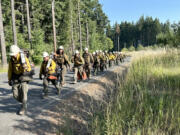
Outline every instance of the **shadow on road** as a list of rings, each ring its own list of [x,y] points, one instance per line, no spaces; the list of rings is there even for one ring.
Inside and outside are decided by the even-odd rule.
[[[28,96],[28,111],[27,115],[19,119],[14,118],[18,124],[13,126],[14,130],[18,130],[22,133],[27,132],[40,135],[62,133],[70,135],[72,134],[79,135],[87,135],[91,133],[90,129],[91,125],[91,121],[94,113],[102,109],[104,105],[108,100],[114,89],[118,87],[117,82],[119,75],[112,71],[106,71],[105,75],[102,75],[107,78],[111,83],[101,81],[101,79],[92,79],[84,84],[80,83],[76,85],[69,85],[65,86],[61,92],[61,96],[54,95],[56,91],[53,86],[50,86],[50,96],[46,99],[41,99],[42,88],[42,82],[38,82],[38,79],[30,83],[32,87],[29,91]],[[19,109],[19,104],[14,100],[12,96],[10,96],[11,92],[10,90],[3,88],[1,91],[0,96],[6,96],[6,98],[0,98],[0,112],[5,113],[9,112],[10,113],[14,113]],[[98,99],[96,95],[89,95],[88,92],[83,91],[83,87],[87,89],[86,84],[88,84],[88,91],[95,91],[99,92],[103,91],[103,97]],[[94,90],[91,86],[95,84],[100,85],[101,89]],[[124,71],[126,68],[126,66],[121,65],[121,67]],[[67,78],[70,80],[72,78]]]

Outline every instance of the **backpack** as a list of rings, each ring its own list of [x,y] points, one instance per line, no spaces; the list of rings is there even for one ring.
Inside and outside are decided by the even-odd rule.
[[[35,75],[35,71],[34,66],[33,68],[31,63],[30,62],[31,67],[31,71],[27,72],[25,72],[21,75],[16,78],[17,79],[22,82],[28,82],[33,80],[33,75]],[[20,63],[21,65],[26,64],[26,57],[23,51],[21,51],[20,54]],[[11,59],[12,64],[15,64],[13,60]],[[14,76],[16,76],[15,74]]]

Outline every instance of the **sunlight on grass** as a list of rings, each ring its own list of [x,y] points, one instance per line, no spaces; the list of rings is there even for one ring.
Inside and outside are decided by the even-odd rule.
[[[169,77],[167,76],[171,77],[178,76],[180,77],[180,66],[176,67],[171,67],[167,68],[161,67],[153,67],[151,68],[151,72],[153,76],[162,77]]]
[[[135,59],[131,66],[126,78],[123,82],[121,80],[120,86],[116,94],[112,98],[110,103],[106,107],[106,109],[97,115],[94,116],[93,127],[94,128],[93,133],[96,134],[119,135],[138,135],[150,135],[155,134],[159,135],[172,134],[180,134],[180,55],[179,51],[166,50],[158,53],[153,52],[153,54],[144,52],[144,53],[141,57],[139,56]]]

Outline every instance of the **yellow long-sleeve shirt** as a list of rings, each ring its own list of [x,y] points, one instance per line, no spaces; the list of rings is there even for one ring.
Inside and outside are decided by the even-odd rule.
[[[47,75],[48,74],[54,74],[56,71],[55,72],[56,68],[56,63],[52,60],[49,68],[48,69]],[[43,61],[41,65],[40,71],[40,75],[45,75],[46,74],[46,70],[48,62]]]
[[[109,60],[115,60],[117,58],[112,54],[110,55],[109,56]]]
[[[20,75],[24,73],[25,72],[30,72],[31,70],[31,68],[28,58],[25,57],[25,58],[26,63],[24,67],[21,62],[21,58],[20,53],[19,53],[16,58],[13,58],[13,56],[9,62],[8,73],[8,80],[11,81],[12,80],[12,76],[13,74],[18,75]]]

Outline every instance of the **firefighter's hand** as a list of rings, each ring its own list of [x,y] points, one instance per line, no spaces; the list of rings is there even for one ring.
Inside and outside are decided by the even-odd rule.
[[[69,66],[68,69],[68,71],[71,71],[71,66]]]
[[[13,85],[11,80],[8,81],[9,86],[12,86]]]
[[[73,72],[73,67],[70,67],[70,71]]]
[[[42,80],[42,75],[39,75],[39,79]]]
[[[23,64],[24,71],[25,70],[29,69],[28,68],[27,64]]]
[[[50,70],[47,68],[46,71],[46,73]]]

